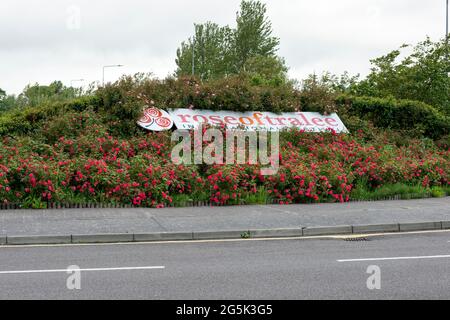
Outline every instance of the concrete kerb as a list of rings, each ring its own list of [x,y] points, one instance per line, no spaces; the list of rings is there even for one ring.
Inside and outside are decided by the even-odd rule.
[[[398,224],[379,224],[377,225],[357,225],[353,226],[353,234],[361,234],[376,233],[381,232],[383,233],[400,232],[400,225]]]
[[[303,235],[303,228],[292,228],[288,229],[264,229],[250,230],[248,234],[250,238],[270,238],[297,237],[302,237]]]
[[[205,232],[193,232],[193,240],[207,240],[226,239],[234,239],[245,238],[249,238],[249,231],[207,231]]]
[[[153,233],[143,234],[145,233],[139,234],[134,234],[134,241],[137,242],[170,241],[190,241],[194,240],[194,237],[192,232],[175,232],[173,233],[167,232],[163,233]]]
[[[402,232],[415,231],[421,231],[438,230],[442,230],[442,222],[422,222],[418,223],[401,223],[400,226],[400,231]]]
[[[81,235],[72,235],[72,243],[74,244],[93,243],[113,243],[130,242],[134,242],[134,234],[130,234],[124,233],[126,234],[103,234]]]
[[[72,244],[72,239],[70,235],[68,236],[61,235],[61,236],[50,235],[48,236],[42,235],[44,236],[9,236],[5,238],[5,244],[12,245],[24,245],[47,244]],[[2,242],[0,238],[0,243]]]
[[[450,221],[443,221],[441,222],[442,226],[442,230],[443,229],[445,230],[450,229]]]
[[[312,227],[304,228],[303,231],[303,236],[320,236],[329,235],[352,234],[353,230],[352,226],[334,226],[330,227]]]
[[[385,233],[440,230],[446,230],[450,229],[450,221],[444,221],[440,222],[401,223],[389,224],[361,225],[350,226],[306,227],[278,229],[261,229],[237,231],[218,231],[184,232],[143,233],[135,234],[131,233],[111,234],[63,235],[35,236],[0,236],[0,245],[13,245],[80,244],[111,243],[146,242],[171,241],[214,240],[238,239],[279,238],[295,238],[317,236],[324,236],[377,233]]]

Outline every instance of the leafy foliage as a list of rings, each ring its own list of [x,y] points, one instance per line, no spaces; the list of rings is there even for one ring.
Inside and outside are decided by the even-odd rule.
[[[384,193],[389,186],[399,184],[426,188],[439,187],[443,190],[448,189],[450,176],[450,153],[420,140],[411,140],[408,146],[398,146],[392,143],[389,136],[380,136],[372,142],[367,142],[356,135],[337,135],[333,133],[311,134],[299,131],[282,132],[281,139],[280,171],[274,176],[260,176],[259,165],[226,165],[194,166],[174,165],[170,159],[171,147],[170,132],[139,134],[124,138],[117,137],[109,133],[108,126],[100,114],[89,108],[84,111],[68,111],[61,114],[27,136],[3,137],[0,142],[0,202],[5,203],[19,203],[25,206],[39,208],[50,202],[67,202],[74,203],[103,202],[162,208],[171,205],[176,201],[209,201],[216,204],[236,204],[249,201],[260,202],[272,200],[282,203],[345,202],[352,199],[353,190],[357,190],[355,197],[359,197],[362,191]]]
[[[324,81],[313,78],[303,83],[301,90],[295,89],[290,82],[281,82],[275,85],[270,79],[270,72],[266,77],[253,73],[241,73],[243,74],[203,82],[193,78],[168,78],[164,80],[152,79],[139,74],[134,77],[125,77],[114,84],[110,84],[97,90],[94,95],[82,97],[68,102],[50,103],[35,107],[7,112],[0,116],[0,134],[5,135],[26,134],[46,125],[54,116],[73,111],[83,111],[90,108],[100,115],[112,134],[120,136],[130,136],[141,133],[135,122],[141,114],[143,106],[153,106],[167,108],[192,108],[216,110],[289,112],[302,111],[313,111],[328,113],[337,111],[351,131],[364,130],[368,135],[375,134],[374,127],[400,131],[414,137],[429,137],[442,141],[443,146],[447,144],[443,139],[450,134],[450,122],[448,117],[434,108],[422,102],[389,98],[360,97],[340,94]]]
[[[247,60],[244,66],[244,70],[243,74],[247,74],[249,77],[252,85],[265,85],[275,87],[285,84],[289,83],[287,72],[288,72],[284,59],[275,56],[271,56],[267,57],[259,55],[251,58]]]
[[[257,56],[272,57],[276,54],[277,48],[279,45],[279,39],[272,36],[272,27],[271,23],[267,17],[267,6],[259,1],[242,1],[240,11],[237,15],[236,21],[237,25],[235,36],[235,60],[237,71],[244,67],[248,59]]]
[[[412,53],[398,61],[402,53],[402,49],[410,48],[406,45],[383,56],[372,60],[373,67],[371,72],[368,77],[352,88],[354,94],[365,95],[379,97],[385,97],[392,96],[398,99],[404,99],[421,101],[437,108],[443,112],[450,114],[450,53],[449,42],[445,39],[435,43],[428,38],[411,49]]]
[[[272,36],[272,27],[267,15],[266,5],[258,1],[247,1],[243,0],[240,10],[237,14],[236,21],[237,26],[234,30],[228,26],[221,27],[215,23],[195,24],[195,36],[182,43],[177,52],[176,62],[178,67],[175,73],[179,77],[194,75],[203,81],[225,77],[247,71],[267,76],[269,71],[271,81],[284,80],[287,69],[283,60],[275,56],[279,43],[279,39]]]
[[[232,52],[231,43],[233,35],[233,31],[228,27],[220,27],[216,24],[208,21],[206,24],[195,24],[195,37],[188,40],[188,42],[182,42],[181,46],[177,51],[177,57],[176,61],[178,68],[176,72],[177,76],[192,75],[192,64],[194,61],[195,69],[195,74],[202,80],[223,77],[233,72],[232,60],[231,58]]]
[[[41,85],[37,83],[26,86],[22,93],[17,96],[13,95],[6,95],[6,93],[0,89],[0,111],[7,111],[15,109],[25,109],[31,107],[37,107],[48,104],[66,102],[70,101],[81,95],[82,90],[77,88],[69,87],[64,86],[61,81],[55,81],[48,85]]]
[[[437,139],[450,133],[450,116],[444,115],[433,107],[422,102],[407,100],[396,100],[392,98],[384,98],[360,97],[341,95],[335,100],[340,114],[345,116],[352,115],[364,120],[368,120],[377,127],[399,130],[408,130],[412,133],[414,130],[414,136],[425,136]]]

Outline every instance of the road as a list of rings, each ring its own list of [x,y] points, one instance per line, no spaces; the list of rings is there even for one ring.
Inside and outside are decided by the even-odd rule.
[[[0,299],[450,299],[450,231],[427,233],[403,234],[367,237],[367,241],[345,241],[339,238],[223,241],[172,243],[96,245],[73,246],[0,247]],[[67,279],[72,275],[65,272],[68,267],[75,265],[81,267],[80,290],[68,290]],[[381,290],[368,290],[367,283],[369,266],[379,266]]]

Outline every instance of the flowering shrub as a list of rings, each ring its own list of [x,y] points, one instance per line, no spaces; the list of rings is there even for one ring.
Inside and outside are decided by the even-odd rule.
[[[134,122],[141,116],[143,106],[162,106],[166,108],[191,108],[215,110],[251,111],[257,110],[275,112],[315,111],[323,113],[337,112],[352,133],[362,129],[368,137],[374,134],[372,128],[392,129],[401,134],[400,142],[405,137],[429,137],[440,141],[440,145],[449,146],[450,123],[449,117],[437,109],[421,102],[389,98],[385,99],[344,95],[337,96],[327,85],[322,88],[313,81],[301,89],[288,81],[275,86],[262,83],[256,84],[244,74],[203,82],[194,78],[169,78],[162,80],[150,78],[141,74],[132,77],[124,77],[115,83],[107,85],[85,96],[69,101],[50,103],[21,110],[13,110],[0,115],[0,135],[32,134],[39,127],[47,127],[47,138],[58,138],[58,134],[68,139],[79,128],[87,128],[93,125],[89,121],[102,126],[116,137],[129,137],[141,133]],[[65,112],[84,112],[90,109],[97,114],[97,118],[78,119],[73,123],[67,118],[65,122],[54,117]]]
[[[170,132],[152,133],[141,133],[125,138],[111,135],[101,116],[91,110],[81,112],[68,112],[56,122],[50,122],[28,137],[3,137],[0,143],[0,200],[4,203],[18,203],[28,207],[43,207],[49,202],[69,202],[73,203],[106,202],[160,208],[176,204],[182,201],[209,201],[214,204],[238,204],[261,194],[280,203],[327,202],[345,202],[351,200],[353,189],[362,186],[370,190],[376,190],[386,185],[399,183],[429,188],[437,186],[448,187],[450,183],[450,150],[438,147],[430,140],[410,140],[409,144],[399,145],[390,141],[390,135],[379,134],[369,142],[362,135],[337,135],[333,133],[313,134],[297,131],[282,132],[280,139],[280,169],[277,175],[262,177],[258,166],[248,165],[176,165],[170,160],[171,149]]]

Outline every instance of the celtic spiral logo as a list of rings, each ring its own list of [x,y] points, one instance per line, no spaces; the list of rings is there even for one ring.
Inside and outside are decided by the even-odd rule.
[[[169,115],[166,112],[154,107],[151,107],[144,110],[144,114],[142,118],[138,122],[138,124],[147,129],[156,131],[160,131],[169,129],[173,126],[173,122]]]

